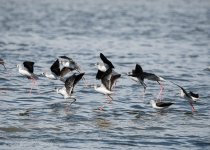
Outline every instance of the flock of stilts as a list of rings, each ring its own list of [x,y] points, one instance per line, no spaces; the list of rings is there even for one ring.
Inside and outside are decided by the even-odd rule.
[[[56,88],[56,92],[63,95],[64,99],[73,99],[72,103],[76,101],[76,99],[73,95],[75,86],[82,78],[84,81],[87,86],[92,86],[86,84],[86,81],[84,77],[85,73],[81,70],[79,65],[72,59],[68,57],[64,56],[59,56],[56,60],[52,65],[49,72],[42,73],[42,75],[50,79],[55,80],[60,80],[64,82],[64,87],[60,88]],[[111,61],[106,58],[101,52],[100,57],[102,61],[96,64],[98,70],[96,74],[96,79],[101,81],[101,86],[93,85],[94,88],[97,92],[101,93],[107,96],[109,100],[108,103],[109,103],[114,99],[110,96],[114,93],[113,90],[116,85],[116,82],[122,75],[114,71],[114,66]],[[174,103],[168,102],[163,102],[161,96],[164,88],[163,87],[162,82],[166,81],[165,79],[152,73],[144,72],[142,68],[138,63],[135,67],[131,72],[126,73],[130,78],[138,83],[144,87],[144,94],[147,87],[144,81],[145,79],[157,82],[160,86],[160,91],[156,100],[152,100],[150,101],[153,108],[160,110],[166,109]],[[17,65],[19,73],[32,81],[34,86],[38,78],[38,75],[34,74],[34,62],[29,61],[25,61],[21,64]],[[181,89],[181,97],[187,100],[191,107],[193,113],[195,110],[193,104],[199,99],[199,95],[192,92],[187,92],[184,88],[177,84],[171,81],[168,81],[177,86]],[[4,60],[0,58],[0,63],[6,69]],[[74,72],[73,75],[69,76],[67,74],[74,71],[77,71],[77,73]],[[98,109],[103,110],[105,104]],[[31,94],[32,87],[30,91]]]

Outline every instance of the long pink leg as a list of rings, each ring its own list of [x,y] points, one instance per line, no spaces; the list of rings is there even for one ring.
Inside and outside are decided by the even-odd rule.
[[[144,86],[144,90],[142,94],[141,94],[143,97],[143,101],[145,96],[146,90],[146,88]]]
[[[33,77],[28,78],[32,80],[33,84],[31,88],[30,94],[31,92],[33,87],[36,85],[37,87],[38,92],[36,93],[40,94],[38,82],[37,81],[38,77],[34,76],[36,77],[31,76]]]
[[[161,101],[163,97],[163,93],[164,87],[162,83],[161,86],[162,90],[161,95]]]
[[[32,85],[30,91],[30,95],[35,84],[35,79],[32,78],[31,81],[32,79]]]
[[[38,91],[37,93],[40,94],[39,86],[37,81],[38,80],[34,79],[34,82],[37,87]]]
[[[111,103],[113,99],[111,96],[107,95],[107,97],[109,100],[109,102],[107,102],[103,105],[100,107],[99,108],[99,109],[101,112],[106,105]]]
[[[158,98],[156,99],[161,101],[162,99],[163,94],[163,90],[164,88],[162,84],[158,82],[160,85],[160,91],[157,97]]]
[[[105,104],[101,106],[100,105],[99,110],[102,111],[103,110],[106,104]]]
[[[195,112],[195,109],[192,103],[190,103],[192,110],[192,112]]]
[[[88,84],[85,78],[83,77],[82,77],[84,84],[85,87],[88,87]]]
[[[147,88],[144,88],[143,95],[143,103],[144,101],[145,95],[146,89]]]
[[[107,103],[111,103],[113,99],[112,98],[111,96],[107,95],[107,96],[109,100],[109,102]]]

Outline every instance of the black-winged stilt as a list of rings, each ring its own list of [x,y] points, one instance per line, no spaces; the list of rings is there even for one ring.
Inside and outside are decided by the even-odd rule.
[[[158,82],[158,83],[160,86],[160,91],[157,97],[158,100],[159,98],[162,94],[163,90],[164,89],[162,84],[161,83],[162,81],[166,81],[161,77],[156,75],[156,74],[144,72],[142,68],[139,64],[136,64],[136,66],[134,70],[131,71],[133,72],[128,72],[128,76],[131,76],[134,81],[140,82],[141,86],[142,84],[144,88],[144,94],[147,86],[144,82],[144,78],[145,79]]]
[[[196,102],[199,98],[199,94],[196,94],[190,91],[189,93],[182,87],[179,85],[171,81],[169,81],[179,87],[181,89],[181,93],[180,96],[188,101],[191,106],[192,110],[193,113],[195,110],[194,105],[193,107],[193,102]]]
[[[38,79],[38,76],[33,73],[34,71],[34,62],[29,61],[25,61],[21,64],[19,64],[17,65],[19,73],[23,75],[24,76],[25,76],[29,79],[31,79],[33,84],[32,85],[31,89],[30,90],[30,94],[32,90],[32,89],[35,84],[37,79]]]
[[[54,79],[54,80],[62,78],[64,76],[71,71],[70,68],[66,67],[62,67],[64,68],[60,69],[60,64],[58,58],[52,65],[50,68],[51,72],[46,72],[42,73],[43,75],[50,79]]]
[[[168,102],[164,102],[152,100],[150,102],[153,108],[159,110],[163,110],[167,108],[173,104],[175,103]]]
[[[72,99],[74,100],[71,104],[76,101],[76,99],[73,95],[72,96],[73,92],[75,86],[83,76],[85,73],[81,73],[77,75],[75,72],[74,74],[67,78],[65,82],[65,84],[63,88],[56,88],[56,92],[59,94],[63,95],[64,99]]]

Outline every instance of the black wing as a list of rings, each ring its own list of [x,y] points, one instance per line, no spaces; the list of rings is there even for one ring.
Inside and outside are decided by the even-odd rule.
[[[146,79],[155,81],[159,81],[159,77],[156,75],[152,73],[143,72],[141,77],[142,79]]]
[[[63,67],[61,71],[60,72],[60,76],[63,77],[64,76],[71,71],[73,71],[71,69],[67,67]]]
[[[173,104],[175,103],[167,102],[168,103],[164,102],[156,102],[156,106],[161,107],[167,107]]]
[[[111,81],[109,89],[110,87],[110,91],[111,90],[113,86],[116,82],[117,79],[121,77],[121,74],[116,74],[111,76]]]
[[[103,72],[99,70],[98,71],[96,75],[96,79],[99,79],[97,80],[101,79],[102,79],[102,78],[105,73],[106,72]]]
[[[24,61],[23,64],[25,68],[27,68],[30,73],[33,73],[34,70],[33,65],[34,67],[34,62],[26,61]]]
[[[100,52],[100,57],[104,63],[108,65],[110,68],[114,68],[113,64],[101,53]]]
[[[73,89],[74,83],[76,76],[75,72],[74,74],[66,79],[65,84],[66,92],[69,94],[73,93]]]
[[[60,56],[58,57],[62,59],[66,59],[70,60],[70,58],[66,56]]]
[[[82,73],[77,75],[74,73],[73,75],[68,78],[67,79],[65,82],[65,84],[66,90],[68,94],[72,94],[73,92],[74,87],[77,83],[83,76],[85,73]]]
[[[171,81],[170,82],[174,84],[180,88],[181,88],[181,89],[185,94],[187,97],[191,97],[184,88],[177,84]]]
[[[85,73],[81,73],[77,75],[76,75],[73,86],[74,86],[78,83],[79,79],[80,81],[81,79]]]
[[[61,73],[58,59],[57,59],[50,68],[53,73],[58,76],[60,76]]]
[[[133,73],[138,74],[143,73],[143,71],[142,67],[138,64],[137,63],[134,71],[133,69]]]
[[[143,73],[144,73],[141,66],[138,64],[137,63],[135,69],[132,70],[132,74],[129,74],[129,76],[140,78],[142,80],[144,80],[144,76]]]
[[[189,93],[192,97],[197,98],[199,98],[199,94],[196,94],[190,91]]]
[[[102,84],[109,90],[110,90],[111,84],[111,78],[112,68],[109,68],[103,75],[101,79]]]

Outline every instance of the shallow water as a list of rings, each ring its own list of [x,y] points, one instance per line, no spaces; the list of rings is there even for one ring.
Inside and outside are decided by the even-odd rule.
[[[209,115],[210,81],[209,59],[210,53],[210,2],[206,0],[201,1],[191,0],[182,0],[178,1],[166,0],[149,1],[121,0],[112,1],[102,0],[80,0],[76,1],[70,0],[45,0],[41,1],[25,0],[0,0],[0,57],[4,59],[6,63],[7,71],[0,65],[0,95],[1,99],[0,112],[0,141],[1,149],[92,149],[186,149],[210,149],[210,119]],[[88,83],[101,83],[95,80],[96,69],[94,65],[99,59],[99,52],[104,53],[113,63],[117,72],[122,73],[122,77],[117,83],[113,97],[114,101],[106,106],[104,111],[95,110],[106,102],[105,96],[95,92],[93,88],[85,88],[82,81],[76,86],[74,95],[78,98],[76,102],[69,107],[69,101],[64,99],[54,91],[54,87],[62,87],[63,83],[40,77],[37,85],[29,95],[31,82],[17,73],[16,65],[26,60],[35,61],[35,73],[40,74],[47,71],[57,56],[67,55],[79,63],[86,74],[85,76]],[[195,105],[196,112],[192,114],[191,109],[187,102],[178,96],[179,89],[165,81],[164,100],[176,103],[164,112],[159,112],[153,109],[149,103],[150,99],[155,99],[159,91],[159,84],[146,80],[148,86],[144,100],[142,96],[143,89],[124,74],[134,68],[136,63],[140,63],[145,71],[151,72],[184,86],[187,90],[191,90],[200,94],[200,99]]]

